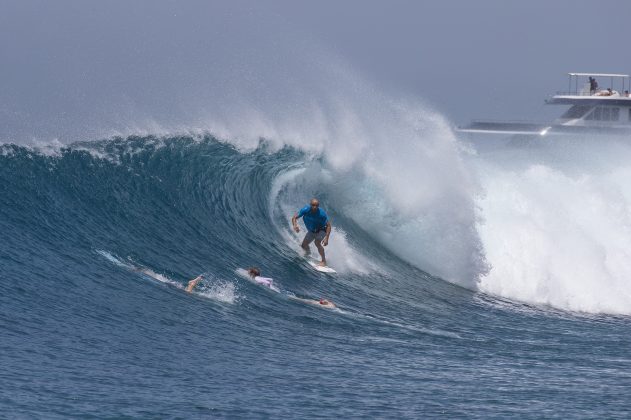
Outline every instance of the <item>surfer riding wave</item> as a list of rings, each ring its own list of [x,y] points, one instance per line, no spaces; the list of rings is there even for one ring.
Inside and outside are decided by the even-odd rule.
[[[302,217],[307,231],[301,245],[307,256],[310,255],[310,243],[314,241],[320,255],[321,259],[319,266],[326,267],[327,265],[324,248],[328,243],[331,231],[331,224],[325,211],[319,207],[319,200],[313,197],[308,205],[299,210],[292,218],[292,225],[295,232],[299,233],[300,229],[296,220]]]

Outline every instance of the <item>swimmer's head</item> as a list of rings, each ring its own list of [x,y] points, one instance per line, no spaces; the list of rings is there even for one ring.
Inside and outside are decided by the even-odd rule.
[[[251,267],[247,269],[248,274],[253,277],[261,276],[260,275],[261,273],[260,269],[259,269],[255,267]]]

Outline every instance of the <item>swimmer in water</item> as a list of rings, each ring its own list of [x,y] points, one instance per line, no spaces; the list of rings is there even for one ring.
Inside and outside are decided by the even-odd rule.
[[[269,288],[273,288],[273,279],[260,276],[261,272],[259,268],[251,267],[246,270],[251,279],[258,284]],[[200,281],[204,279],[204,275],[203,274],[189,281],[185,291],[191,293]]]
[[[306,299],[295,297],[292,296],[291,298],[298,301],[315,306],[317,306],[329,309],[336,309],[337,307],[334,303],[328,300],[322,298],[318,300],[316,299]]]
[[[250,276],[252,280],[258,284],[259,284],[266,287],[271,288],[273,287],[273,279],[264,277],[261,277],[261,272],[259,268],[255,267],[251,267],[247,269],[248,276],[249,275]]]
[[[202,279],[203,281],[204,275],[202,274],[193,279],[189,281],[186,288],[185,289],[186,292],[191,293],[192,293],[193,290]]]

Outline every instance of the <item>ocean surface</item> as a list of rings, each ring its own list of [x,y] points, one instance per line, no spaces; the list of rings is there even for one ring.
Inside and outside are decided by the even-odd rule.
[[[0,149],[0,417],[13,418],[395,418],[629,418],[631,414],[631,201],[629,149],[625,144],[563,143],[481,149],[450,138],[441,141],[372,144],[366,149],[350,143],[334,150],[262,141],[250,144],[211,136],[136,136],[37,148],[6,143]],[[314,271],[299,251],[301,236],[291,230],[290,217],[315,195],[334,223],[327,258],[338,273],[332,276]],[[263,288],[242,277],[237,269],[258,266],[264,276],[273,278],[277,291]],[[331,299],[338,307],[332,311],[296,299]],[[188,281],[201,273],[207,276],[191,294],[184,290]]]

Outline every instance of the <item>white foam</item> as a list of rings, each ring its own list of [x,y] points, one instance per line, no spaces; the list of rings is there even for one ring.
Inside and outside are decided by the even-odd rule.
[[[236,287],[233,283],[225,281],[217,281],[219,282],[214,282],[208,285],[203,284],[196,287],[200,289],[194,293],[207,298],[225,303],[234,304],[239,298]]]
[[[191,293],[220,302],[234,304],[239,298],[236,288],[231,282],[213,278],[209,279],[208,273]],[[184,290],[185,286],[163,274],[157,272],[147,267],[141,267],[130,262],[124,261],[108,251],[100,250],[96,250],[97,253],[116,265],[148,277],[152,279],[179,289]]]
[[[107,259],[109,261],[115,264],[115,265],[129,269],[132,269],[134,266],[121,260],[110,252],[103,250],[95,250],[95,252]]]
[[[556,168],[543,164],[490,166],[487,161],[481,171],[486,194],[478,203],[484,220],[478,227],[488,260],[492,267],[488,275],[481,278],[480,287],[483,291],[526,302],[549,305],[566,310],[626,314],[631,314],[631,186],[628,182],[631,177],[631,167],[626,165],[595,169],[586,165],[577,166],[567,162],[555,163]],[[600,144],[595,153],[606,153],[607,145]],[[581,161],[580,155],[574,160]],[[631,151],[626,152],[631,159]]]
[[[319,165],[315,163],[316,172],[311,168],[304,167],[294,168],[283,173],[274,180],[269,197],[269,212],[272,224],[276,227],[277,232],[284,238],[286,245],[300,255],[305,253],[300,246],[306,232],[303,225],[299,233],[294,232],[290,222],[291,218],[306,202],[304,191],[309,191],[311,187],[303,187],[306,180],[315,178],[319,180],[323,177],[330,177],[330,174],[324,173]],[[364,256],[348,242],[346,231],[336,226],[333,226],[329,244],[325,249],[328,265],[332,267],[337,271],[342,273],[353,272],[363,274],[380,271],[379,267]],[[312,243],[311,248],[312,257],[319,258],[317,250]],[[275,224],[275,217],[279,217],[284,220],[285,224]],[[281,200],[281,193],[285,194]]]
[[[451,281],[473,288],[479,276],[486,269],[475,227],[475,217],[472,198],[466,195],[467,187],[459,187],[449,180],[449,189],[439,180],[413,174],[414,169],[397,171],[394,164],[376,177],[367,176],[363,166],[349,170],[339,170],[314,161],[278,179],[272,189],[269,206],[276,211],[273,218],[280,217],[286,220],[286,225],[277,226],[286,243],[298,253],[303,253],[299,246],[304,234],[304,227],[299,234],[294,233],[289,222],[291,216],[319,190],[325,191],[326,199],[321,200],[323,208],[335,208],[336,212],[354,221],[369,235],[403,259],[425,270]],[[333,229],[329,245],[326,249],[328,264],[339,272],[355,272],[365,274],[371,272],[382,272],[376,261],[368,258],[363,254],[363,244],[352,242],[332,217]],[[415,195],[416,186],[423,186],[424,191]],[[397,159],[397,153],[393,152],[386,157]],[[442,192],[436,190],[439,185],[448,189]],[[382,175],[391,170],[393,174],[387,177]],[[317,256],[316,249],[312,247],[313,256]],[[416,183],[416,179],[429,181]]]
[[[181,284],[160,273],[158,273],[150,269],[141,267],[134,267],[134,271],[136,271],[158,281],[175,287],[180,289],[184,289],[184,286]]]
[[[325,159],[322,165],[315,161],[308,161],[300,171],[294,170],[274,186],[270,203],[289,217],[321,189],[330,200],[323,202],[323,208],[332,207],[354,221],[370,235],[403,259],[446,280],[473,288],[478,278],[487,269],[475,226],[476,216],[473,198],[479,189],[461,158],[461,149],[444,118],[419,103],[400,101],[396,102],[357,80],[353,80],[352,86],[363,86],[359,92],[339,92],[331,98],[325,98],[311,125],[300,121],[314,114],[289,115],[299,121],[296,125],[268,122],[275,128],[267,132],[273,145],[288,144],[306,151],[321,152]],[[351,270],[365,264],[347,244],[344,233],[339,233],[337,242],[332,235],[331,246],[331,267],[344,270],[344,264]],[[281,204],[275,197],[285,188]],[[285,235],[289,243],[295,243],[297,238]],[[334,262],[336,252],[344,257]],[[335,250],[336,244],[343,244],[343,249]]]

